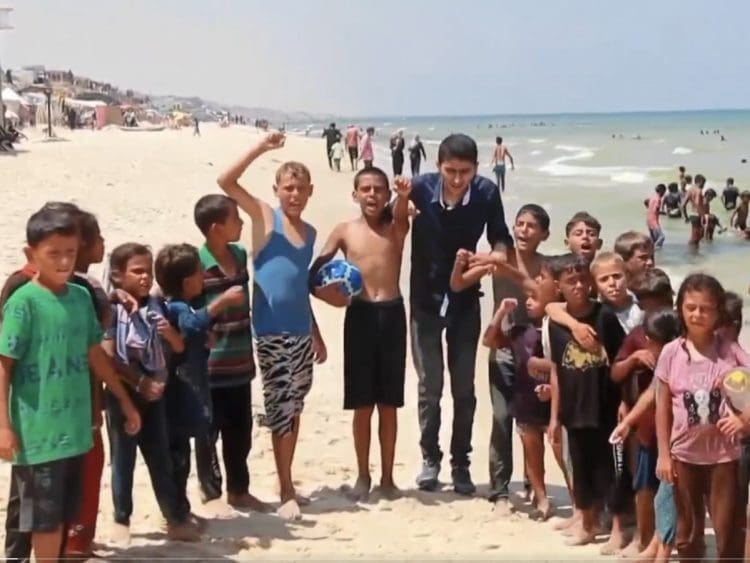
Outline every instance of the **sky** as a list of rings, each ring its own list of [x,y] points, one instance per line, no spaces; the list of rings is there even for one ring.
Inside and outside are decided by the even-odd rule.
[[[13,31],[0,31],[0,64],[7,68],[37,63],[152,94],[196,95],[224,103],[351,116],[454,115],[746,108],[750,91],[750,49],[747,42],[750,3],[746,0],[630,0],[624,3],[593,0],[167,0],[0,0],[0,5],[13,7]]]

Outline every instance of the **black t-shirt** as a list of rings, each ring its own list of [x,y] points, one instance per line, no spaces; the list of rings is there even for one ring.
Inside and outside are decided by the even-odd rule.
[[[679,209],[681,204],[681,198],[679,193],[674,193],[670,192],[665,195],[663,199],[663,203],[664,207],[668,210]]]
[[[736,207],[736,203],[739,196],[739,189],[735,186],[728,186],[723,190],[722,197],[726,209],[732,209]]]
[[[612,428],[616,423],[617,411],[621,397],[620,389],[611,379],[611,366],[625,338],[625,334],[613,310],[603,304],[595,302],[589,314],[577,320],[593,327],[599,336],[603,346],[599,353],[590,353],[580,347],[568,329],[554,322],[549,322],[549,333],[552,361],[556,365],[560,392],[560,420],[565,427],[573,429],[588,428]]]
[[[326,138],[326,143],[329,148],[335,143],[341,140],[342,136],[340,131],[338,129],[329,127],[324,130],[322,136]]]

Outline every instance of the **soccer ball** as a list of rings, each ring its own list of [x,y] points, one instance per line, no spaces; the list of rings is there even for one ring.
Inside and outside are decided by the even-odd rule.
[[[338,283],[343,294],[347,297],[354,297],[360,294],[363,288],[363,283],[361,271],[354,264],[342,259],[333,260],[322,266],[316,275],[315,280],[315,288],[321,288],[326,287],[332,284]]]
[[[743,413],[750,405],[750,372],[745,368],[736,368],[726,373],[723,379],[723,388],[725,396],[733,408]]]

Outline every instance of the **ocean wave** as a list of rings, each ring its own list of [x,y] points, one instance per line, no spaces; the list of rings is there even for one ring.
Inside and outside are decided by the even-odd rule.
[[[536,156],[539,155],[543,153],[543,151],[539,150],[535,150],[528,153],[532,156]]]
[[[674,149],[671,154],[680,155],[685,155],[693,153],[693,150],[689,148],[685,147],[679,147],[679,146],[674,148]]]
[[[539,168],[539,171],[558,177],[581,176],[607,178],[614,183],[636,184],[643,183],[646,179],[648,170],[638,169],[631,169],[620,166],[604,166],[592,167],[571,165],[567,163],[590,159],[596,154],[592,148],[570,145],[557,145],[554,149],[565,151],[573,154],[561,156],[551,160]]]
[[[531,144],[541,144],[547,141],[545,140],[547,139],[529,139],[528,143],[529,142]]]

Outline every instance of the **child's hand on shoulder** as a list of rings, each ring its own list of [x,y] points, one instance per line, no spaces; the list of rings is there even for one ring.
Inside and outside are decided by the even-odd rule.
[[[402,176],[397,176],[394,180],[394,190],[399,197],[404,198],[408,198],[411,192],[412,187],[410,179]]]
[[[7,427],[3,428],[0,428],[0,459],[10,462],[12,462],[19,450],[19,444],[17,436],[13,428],[11,427]]]
[[[531,377],[538,378],[544,378],[549,376],[551,371],[550,361],[544,358],[530,357],[527,363],[527,369]]]
[[[131,314],[135,313],[139,307],[139,303],[134,297],[124,290],[118,288],[113,290],[110,296],[110,300],[113,302],[121,305]]]
[[[279,149],[283,147],[285,143],[285,134],[280,132],[271,132],[266,135],[263,139],[260,144],[261,147],[264,152]]]
[[[576,341],[585,350],[595,354],[600,351],[601,347],[597,334],[593,327],[585,323],[577,322],[572,331],[573,336]]]

